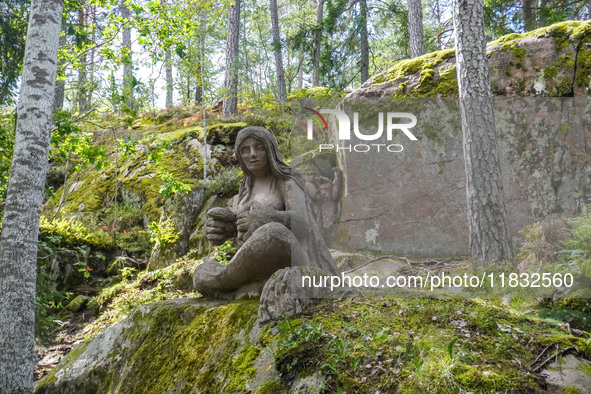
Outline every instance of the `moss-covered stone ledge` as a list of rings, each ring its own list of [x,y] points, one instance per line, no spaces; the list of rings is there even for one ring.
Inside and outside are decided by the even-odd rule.
[[[274,368],[265,368],[273,359],[272,353],[264,349],[267,345],[255,324],[258,302],[238,302],[204,301],[193,298],[186,298],[159,302],[139,307],[126,319],[105,331],[91,342],[82,344],[71,352],[49,375],[39,382],[35,392],[39,394],[57,393],[61,394],[96,393],[211,393],[256,391],[258,386],[277,378]]]
[[[488,44],[487,49],[491,74],[491,84],[494,95],[510,97],[527,96],[552,96],[565,97],[580,96],[585,97],[590,94],[591,72],[591,22],[568,21],[522,34],[510,34]],[[431,53],[412,59],[403,60],[396,63],[387,71],[374,76],[359,88],[346,97],[351,99],[367,97],[377,98],[386,97],[455,97],[458,92],[457,84],[455,50],[444,50]]]

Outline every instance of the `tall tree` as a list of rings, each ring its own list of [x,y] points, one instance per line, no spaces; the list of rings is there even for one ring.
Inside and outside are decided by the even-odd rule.
[[[173,69],[171,51],[169,47],[165,51],[165,67],[166,89],[166,100],[165,105],[167,109],[173,106],[173,90],[174,86],[173,79]]]
[[[360,21],[359,25],[360,33],[360,63],[361,83],[363,84],[369,77],[369,53],[368,30],[368,25],[367,21],[368,15],[368,11],[367,0],[360,0]]]
[[[319,77],[320,57],[321,48],[322,26],[324,10],[324,0],[317,0],[316,17],[316,24],[314,29],[312,61],[312,85],[316,86],[320,85]]]
[[[61,75],[60,79],[56,80],[55,92],[54,97],[54,103],[53,112],[55,113],[62,110],[65,94],[65,86],[66,82],[64,73],[63,68],[65,63],[64,59],[60,57],[58,65]],[[63,22],[59,39],[59,49],[66,45],[66,35],[67,31],[65,22],[64,24]]]
[[[487,60],[483,8],[483,0],[454,0],[453,5],[456,45],[457,67],[464,148],[471,256],[479,262],[499,261],[513,258],[512,244],[508,226],[496,137],[489,69]]]
[[[122,30],[122,43],[125,48],[125,54],[123,60],[123,94],[125,98],[125,104],[128,109],[132,110],[134,107],[134,98],[133,94],[134,86],[132,55],[131,30],[129,26],[130,16],[130,11],[125,2],[125,0],[120,0],[119,6],[122,19],[124,24]]]
[[[29,0],[0,0],[0,106],[12,100],[14,91],[21,72],[21,68],[24,55],[25,40],[29,8]]]
[[[6,200],[0,245],[0,324],[2,331],[0,339],[0,387],[3,393],[29,393],[33,391],[33,374],[36,358],[34,347],[34,329],[37,251],[39,220],[48,162],[48,157],[53,116],[54,89],[57,69],[57,54],[63,5],[63,0],[32,0],[28,27],[18,108],[17,127],[13,158]]]
[[[223,117],[232,117],[237,115],[237,111],[238,71],[238,62],[240,27],[240,0],[234,0],[234,4],[230,5],[228,19],[228,29],[226,52],[226,64],[224,88],[225,88],[225,97],[223,101]]]
[[[414,58],[425,54],[425,48],[423,32],[423,13],[421,0],[408,0],[408,21],[410,42],[411,58]]]
[[[285,77],[281,49],[280,32],[278,18],[277,0],[270,0],[270,10],[272,30],[273,40],[273,48],[275,55],[275,60],[277,77],[278,91],[278,99],[280,103],[286,102],[287,100],[285,81]]]
[[[80,63],[78,71],[78,86],[77,95],[78,111],[81,112],[88,110],[89,103],[88,94],[87,67],[88,67],[87,60],[87,53],[84,47],[87,40],[86,33],[87,35],[87,20],[88,14],[85,6],[81,6],[78,10],[78,34],[79,38],[77,40],[80,48],[83,52],[80,57]]]
[[[522,0],[523,21],[524,23],[524,31],[528,31],[533,30],[535,25],[535,21],[533,15],[532,0]]]

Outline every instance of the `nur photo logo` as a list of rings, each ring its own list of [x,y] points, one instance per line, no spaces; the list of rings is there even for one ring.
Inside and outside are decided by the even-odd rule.
[[[307,121],[307,140],[314,140],[314,123],[316,123],[322,134],[331,135],[327,122],[322,114],[331,114],[336,117],[338,125],[338,130],[337,134],[338,143],[327,143],[319,144],[319,151],[330,150],[356,152],[363,153],[373,151],[380,152],[382,151],[394,153],[402,152],[404,148],[401,144],[391,143],[394,135],[400,131],[411,141],[417,141],[416,136],[409,130],[417,124],[417,120],[416,116],[410,113],[402,112],[381,112],[377,113],[378,123],[377,131],[370,133],[361,130],[359,126],[359,112],[353,112],[353,123],[346,112],[334,109],[327,109],[323,108],[318,111],[308,107],[303,107],[307,115],[311,116]],[[353,130],[353,135],[354,139],[362,141],[383,141],[385,132],[385,140],[389,143],[371,143],[351,144],[350,141],[352,140],[351,129]]]

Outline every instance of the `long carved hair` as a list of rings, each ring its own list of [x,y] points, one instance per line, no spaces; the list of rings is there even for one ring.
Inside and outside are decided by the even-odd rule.
[[[277,141],[273,133],[263,127],[257,126],[251,126],[243,129],[239,132],[236,138],[234,151],[235,155],[239,162],[244,174],[239,191],[239,201],[248,200],[253,187],[254,179],[253,174],[249,171],[240,154],[239,149],[241,145],[247,138],[251,137],[263,143],[272,173],[277,178],[285,180],[294,180],[298,186],[304,189],[304,185],[302,177],[300,173],[294,170],[282,160]]]

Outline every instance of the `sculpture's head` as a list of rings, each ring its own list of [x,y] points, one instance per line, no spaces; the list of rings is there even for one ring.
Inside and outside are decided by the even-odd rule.
[[[266,155],[260,155],[261,157],[266,156],[270,169],[275,176],[283,178],[290,178],[292,174],[291,169],[281,158],[277,141],[274,135],[265,128],[257,126],[251,126],[243,129],[238,133],[235,144],[235,154],[246,177],[250,178],[255,175],[248,168],[254,168],[250,163],[245,162],[244,156],[241,151],[246,149],[246,145],[250,145],[253,140],[260,143],[257,146],[264,148]]]

